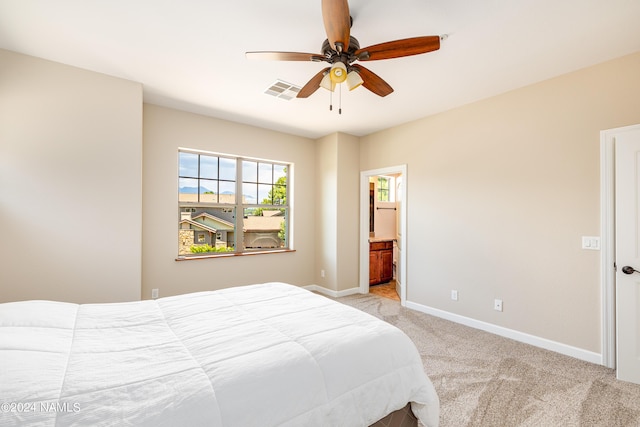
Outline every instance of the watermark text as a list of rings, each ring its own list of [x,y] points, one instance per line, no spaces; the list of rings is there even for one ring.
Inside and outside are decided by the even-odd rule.
[[[76,413],[80,412],[80,404],[76,402],[45,401],[47,402],[0,402],[0,413],[11,413],[9,412],[18,413],[36,412],[47,413]]]

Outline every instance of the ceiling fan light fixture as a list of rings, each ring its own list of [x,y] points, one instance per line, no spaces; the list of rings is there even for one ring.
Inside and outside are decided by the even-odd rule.
[[[358,72],[354,71],[350,71],[352,72],[349,72],[346,79],[346,83],[348,87],[349,90],[351,91],[355,89],[364,83],[363,79],[361,77]]]
[[[341,62],[337,62],[332,65],[329,75],[332,81],[337,84],[344,82],[347,78],[347,69],[345,65]]]
[[[331,78],[331,73],[327,73],[322,79],[319,86],[332,92],[336,91],[335,90],[336,84]]]

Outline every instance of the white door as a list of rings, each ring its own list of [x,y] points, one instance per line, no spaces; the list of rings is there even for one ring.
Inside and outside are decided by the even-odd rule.
[[[402,211],[403,207],[402,198],[402,184],[403,178],[401,174],[396,177],[396,236],[396,255],[394,259],[395,264],[396,282],[396,291],[398,295],[402,295],[401,288],[402,281],[404,280],[403,273],[403,269],[401,264],[402,256],[402,241],[403,237],[402,232],[402,225],[403,218]]]
[[[615,167],[616,255],[616,307],[617,375],[618,379],[640,384],[640,128],[615,135]]]

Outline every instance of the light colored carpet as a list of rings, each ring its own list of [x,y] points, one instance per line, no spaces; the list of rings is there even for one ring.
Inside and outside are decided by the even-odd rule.
[[[605,427],[640,426],[640,386],[616,380],[613,370],[535,347],[401,307],[397,301],[370,294],[364,295],[359,294],[336,299],[341,302],[371,314],[400,328],[414,341],[421,355],[426,372],[433,382],[441,401],[441,427],[501,426],[508,427],[524,426],[547,427],[566,426],[587,427],[600,426]]]

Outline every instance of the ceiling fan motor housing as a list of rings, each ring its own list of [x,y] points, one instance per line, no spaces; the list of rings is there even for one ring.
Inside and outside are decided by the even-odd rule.
[[[327,39],[323,42],[321,50],[329,63],[343,62],[346,66],[358,59],[355,55],[355,53],[360,47],[358,40],[354,37],[350,36],[349,46],[346,52],[339,53],[331,47],[329,40]]]

